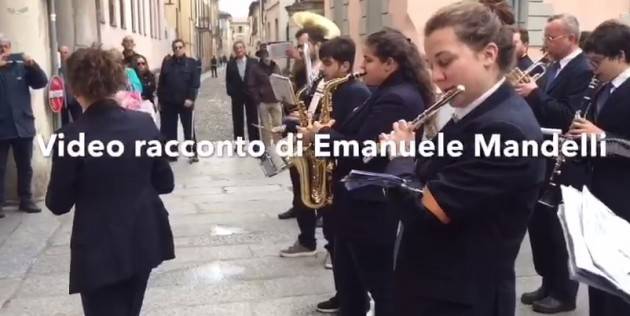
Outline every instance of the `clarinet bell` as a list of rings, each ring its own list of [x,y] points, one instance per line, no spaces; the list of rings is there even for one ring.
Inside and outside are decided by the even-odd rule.
[[[560,192],[554,184],[550,184],[537,202],[539,204],[549,209],[553,210],[557,209],[558,206],[561,202],[561,196]]]

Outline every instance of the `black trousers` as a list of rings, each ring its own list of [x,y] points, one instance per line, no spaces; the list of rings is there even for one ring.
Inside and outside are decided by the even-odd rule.
[[[554,210],[549,209],[537,204],[528,225],[529,234],[534,264],[536,272],[543,277],[543,285],[548,295],[565,302],[575,303],[579,284],[575,281],[569,279],[568,262],[568,255],[562,230],[558,219]]]
[[[5,202],[5,178],[9,148],[12,148],[14,160],[16,162],[17,174],[18,177],[17,182],[18,195],[21,200],[28,200],[32,198],[32,194],[31,185],[33,173],[31,163],[33,151],[33,138],[12,138],[14,139],[0,140],[0,205]]]
[[[177,140],[178,117],[182,124],[184,137],[185,140],[193,140],[196,144],[196,136],[193,117],[194,107],[185,108],[183,104],[175,105],[177,104],[166,104],[162,107],[161,116],[161,132],[166,141]],[[195,152],[195,146],[188,148]]]
[[[315,210],[309,208],[304,205],[301,199],[301,195],[300,190],[301,190],[299,173],[295,167],[291,167],[289,170],[292,184],[293,194],[293,207],[296,213],[296,218],[300,232],[298,236],[298,240],[302,246],[314,250],[316,247],[316,240],[315,235],[317,216]]]
[[[251,141],[260,139],[258,127],[253,126],[259,124],[258,117],[257,105],[245,96],[234,96],[232,99],[232,114],[234,137],[235,141],[239,137],[244,138],[244,118],[246,114],[248,138]]]
[[[218,76],[217,71],[217,67],[215,66],[216,67],[211,67],[211,73],[212,77],[217,78]]]
[[[393,244],[377,244],[368,242],[345,239],[338,236],[335,242],[335,255],[333,265],[339,274],[337,287],[341,310],[340,315],[345,316],[364,316],[366,312],[365,308],[367,291],[371,294],[375,304],[375,316],[388,316],[393,315]]]
[[[139,315],[142,307],[145,292],[150,273],[148,270],[147,272],[138,274],[129,279],[88,292],[82,292],[81,295],[83,309],[86,316],[135,316]]]
[[[630,315],[630,304],[626,302],[619,297],[613,295],[602,291],[592,287],[589,287],[589,316],[605,316]]]

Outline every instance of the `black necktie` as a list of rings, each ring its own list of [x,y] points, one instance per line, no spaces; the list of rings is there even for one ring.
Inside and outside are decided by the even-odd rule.
[[[607,101],[611,94],[612,87],[613,87],[612,83],[609,82],[609,83],[605,85],[602,89],[601,93],[598,96],[595,105],[596,105],[595,110],[595,117],[596,119],[599,115],[604,105]]]
[[[560,66],[559,62],[553,62],[547,71],[547,75],[545,91],[549,92],[552,82],[554,81],[558,74],[560,67]]]

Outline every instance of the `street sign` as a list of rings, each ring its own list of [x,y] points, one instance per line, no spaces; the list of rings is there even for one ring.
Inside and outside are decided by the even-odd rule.
[[[52,111],[56,113],[59,113],[65,105],[65,96],[64,83],[63,79],[59,76],[55,75],[51,79],[49,83],[48,92],[49,105]]]

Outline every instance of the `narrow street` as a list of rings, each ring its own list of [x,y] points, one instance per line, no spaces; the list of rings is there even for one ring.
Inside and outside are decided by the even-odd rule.
[[[325,249],[321,229],[317,231],[319,254],[315,257],[287,259],[279,257],[278,251],[294,243],[298,231],[295,220],[277,220],[277,214],[289,209],[292,197],[288,172],[266,179],[255,158],[213,158],[202,158],[199,163],[190,165],[184,158],[173,164],[176,177],[176,188],[174,193],[162,197],[168,209],[175,240],[176,259],[165,263],[152,273],[141,314],[170,316],[183,315],[248,315],[266,316],[325,315],[315,312],[315,304],[330,297],[334,292],[331,270],[324,269]],[[56,217],[46,210],[35,215],[19,213],[12,206],[6,209],[7,217],[0,220],[0,315],[53,315],[83,315],[79,295],[68,295],[69,244],[72,223],[72,214]],[[221,68],[218,78],[205,78],[196,106],[196,130],[198,140],[224,140],[232,138],[231,107],[225,92],[224,72]],[[517,302],[522,292],[534,289],[540,281],[534,270],[527,237],[517,263]],[[586,286],[581,285],[578,311],[559,315],[587,316]],[[517,315],[522,316],[538,315],[518,302]]]

